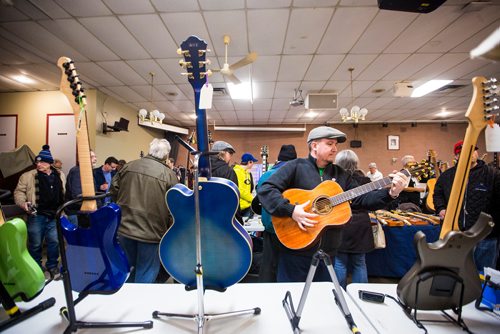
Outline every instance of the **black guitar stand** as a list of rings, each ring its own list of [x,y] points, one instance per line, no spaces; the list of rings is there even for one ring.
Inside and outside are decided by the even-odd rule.
[[[195,216],[196,250],[196,259],[197,263],[195,268],[193,268],[196,276],[198,303],[198,314],[187,314],[167,313],[158,311],[154,311],[152,315],[157,320],[160,316],[164,316],[168,318],[194,320],[197,324],[198,334],[202,334],[205,333],[204,328],[206,321],[227,318],[235,316],[248,315],[257,315],[261,313],[261,309],[257,307],[252,309],[213,314],[206,314],[204,311],[204,295],[205,289],[203,279],[203,271],[201,251],[201,228],[200,217],[199,194],[199,190],[198,163],[200,156],[218,154],[218,152],[208,152],[204,153],[195,151],[190,145],[186,143],[180,138],[176,136],[176,139],[194,155],[194,187]]]
[[[313,256],[311,264],[297,310],[295,310],[290,291],[286,292],[285,297],[282,302],[283,306],[292,327],[293,333],[297,334],[300,333],[299,323],[306,299],[317,268],[319,264],[320,260],[322,260],[327,268],[334,286],[333,292],[336,304],[342,312],[349,327],[352,333],[361,333],[358,329],[349,310],[343,294],[342,289],[339,283],[333,268],[331,258],[324,251],[320,249]]]
[[[416,325],[427,333],[427,330],[421,322],[426,322],[445,323],[450,322],[462,328],[462,330],[468,333],[472,333],[462,319],[463,298],[464,292],[464,283],[462,278],[453,271],[445,268],[441,268],[421,273],[416,284],[415,295],[415,302],[416,308],[412,309],[403,304],[398,301],[398,302],[405,312],[405,313]],[[436,286],[435,291],[430,291],[429,295],[436,295],[443,294],[443,291],[449,291],[453,292],[456,284],[460,284],[461,287],[458,307],[451,309],[457,315],[456,319],[444,310],[440,310],[447,320],[418,319],[417,314],[418,307],[419,287],[420,283],[427,281],[429,279],[439,279],[439,286]]]
[[[56,223],[61,260],[61,275],[63,282],[67,307],[62,307],[60,310],[60,314],[69,321],[68,326],[64,332],[66,334],[76,331],[81,328],[117,328],[130,327],[153,328],[153,321],[137,322],[92,322],[80,321],[76,319],[75,306],[91,293],[85,291],[81,292],[76,300],[73,299],[71,280],[69,274],[65,249],[65,242],[61,225],[60,218],[64,210],[67,206],[87,200],[92,200],[103,199],[111,194],[104,193],[96,196],[80,197],[65,203],[56,211]]]
[[[4,286],[2,282],[0,282],[0,299],[3,306],[6,312],[10,318],[0,323],[0,333],[7,329],[47,309],[51,307],[55,304],[55,298],[52,297],[29,309],[23,312],[18,308],[14,300],[13,300]]]

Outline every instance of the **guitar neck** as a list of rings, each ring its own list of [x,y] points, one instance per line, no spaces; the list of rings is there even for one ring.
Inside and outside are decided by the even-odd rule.
[[[200,89],[196,88],[194,89],[195,95],[196,119],[196,125],[197,147],[199,152],[209,152],[209,143],[207,122],[206,109],[199,109]],[[198,162],[198,173],[200,177],[204,177],[208,179],[211,177],[211,166],[210,162],[209,155],[201,155]]]
[[[374,190],[388,186],[392,183],[392,179],[389,177],[385,177],[385,178],[369,183],[363,185],[331,197],[330,198],[331,203],[335,206],[353,199],[364,194]]]
[[[60,88],[69,101],[74,113],[75,119],[77,146],[77,152],[80,171],[80,177],[83,197],[91,197],[95,196],[95,192],[90,153],[90,147],[88,133],[87,120],[86,113],[84,108],[86,104],[86,98],[83,94],[83,89],[77,75],[71,59],[62,56],[58,61],[58,65],[61,69],[63,74],[61,79]],[[97,209],[96,200],[87,200],[82,202],[81,211],[88,212],[92,212]]]

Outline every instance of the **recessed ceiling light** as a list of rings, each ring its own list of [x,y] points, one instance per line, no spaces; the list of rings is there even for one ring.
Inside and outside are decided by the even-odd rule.
[[[452,80],[430,80],[419,86],[415,88],[412,92],[411,97],[421,97],[442,87],[454,81]]]
[[[385,92],[385,89],[381,88],[376,88],[378,89],[374,89],[373,88],[372,93],[381,93]]]

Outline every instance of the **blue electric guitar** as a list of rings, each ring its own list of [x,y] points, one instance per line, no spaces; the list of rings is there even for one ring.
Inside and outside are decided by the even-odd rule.
[[[74,225],[65,216],[61,217],[61,227],[66,243],[66,253],[67,265],[72,289],[78,292],[110,294],[115,292],[121,287],[128,277],[130,270],[128,261],[117,240],[117,232],[121,217],[121,210],[116,204],[112,203],[97,209],[96,199],[83,200],[78,217],[78,226]],[[72,60],[62,56],[58,61],[58,65],[63,72],[61,82],[60,89],[67,97],[73,109],[77,133],[77,147],[83,198],[95,198],[95,192],[91,161],[85,108],[86,100],[82,86]]]
[[[211,177],[210,159],[208,155],[201,155],[198,164],[198,172],[200,177],[199,188],[199,204],[201,235],[201,257],[203,261],[203,275],[204,287],[220,291],[240,281],[248,272],[252,259],[252,243],[248,234],[234,217],[239,205],[239,192],[237,186],[231,181],[221,178]],[[174,223],[161,240],[159,250],[161,262],[170,275],[189,289],[195,289],[197,285],[195,269],[197,265],[196,247],[195,214],[195,199],[194,192],[182,184],[177,184],[166,193],[166,202],[174,218]],[[180,63],[188,70],[188,78],[194,90],[195,96],[197,136],[198,152],[209,152],[209,142],[207,132],[206,110],[199,108],[200,90],[206,82],[206,43],[195,36],[191,36],[181,44],[181,52],[185,61]]]

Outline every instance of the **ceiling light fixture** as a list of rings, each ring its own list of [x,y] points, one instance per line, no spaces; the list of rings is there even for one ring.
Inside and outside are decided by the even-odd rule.
[[[252,88],[249,82],[242,82],[239,84],[235,84],[231,82],[230,81],[227,85],[230,95],[233,100],[239,99],[248,100],[253,100],[252,92]]]
[[[365,120],[365,116],[367,115],[368,111],[366,108],[360,108],[359,106],[355,105],[354,105],[353,82],[353,74],[354,68],[349,68],[348,70],[350,73],[351,105],[352,106],[350,112],[349,112],[347,108],[341,108],[339,112],[341,116],[342,121],[345,122],[352,120],[354,123],[358,123],[361,120]]]
[[[145,109],[141,109],[137,112],[141,122],[150,121],[152,124],[156,122],[161,124],[164,118],[165,118],[165,114],[164,114],[160,112],[156,109],[149,112],[149,120],[148,117],[148,111]],[[153,93],[154,77],[155,73],[153,72],[149,72],[150,78],[151,76],[150,98],[150,103],[152,107],[153,105]]]
[[[421,97],[442,87],[454,81],[452,80],[430,80],[416,88],[412,91],[411,97]]]

